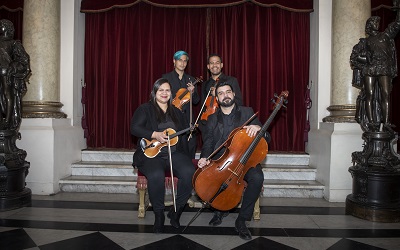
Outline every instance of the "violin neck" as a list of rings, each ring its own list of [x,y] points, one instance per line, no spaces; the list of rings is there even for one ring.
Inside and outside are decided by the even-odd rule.
[[[190,91],[186,89],[188,88],[186,88],[184,92],[179,96],[179,99],[181,99],[185,97],[185,95]],[[200,80],[200,79],[196,79],[192,84],[194,87]]]
[[[191,127],[184,129],[173,134],[168,137],[171,139],[182,134],[183,134],[191,129]]]

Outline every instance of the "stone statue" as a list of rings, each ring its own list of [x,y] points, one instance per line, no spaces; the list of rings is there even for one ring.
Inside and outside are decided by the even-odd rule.
[[[21,107],[22,97],[26,91],[26,80],[31,71],[30,66],[29,55],[27,54],[20,41],[13,39],[14,35],[14,27],[12,22],[3,18],[0,22],[0,130],[11,129],[18,129],[21,122]]]
[[[388,26],[383,32],[379,32],[380,17],[372,16],[367,20],[365,30],[368,36],[360,39],[359,43],[354,46],[350,59],[351,65],[353,69],[353,86],[361,89],[360,94],[357,99],[356,120],[361,126],[364,131],[380,131],[382,127],[391,130],[391,125],[389,121],[389,113],[390,96],[392,88],[392,79],[397,76],[397,69],[396,52],[394,40],[400,29],[400,18],[399,9],[396,4],[393,10],[397,11],[396,20],[388,25]],[[397,4],[398,0],[393,3]]]
[[[22,116],[21,111],[22,97],[26,91],[26,81],[30,73],[30,60],[20,41],[13,39],[14,35],[14,27],[11,21],[4,19],[0,21],[0,211],[7,210],[29,205],[31,202],[31,190],[26,187],[25,179],[31,164],[25,160],[27,153],[25,150],[19,149],[16,145],[16,140],[21,138],[21,134],[18,132],[21,122]]]

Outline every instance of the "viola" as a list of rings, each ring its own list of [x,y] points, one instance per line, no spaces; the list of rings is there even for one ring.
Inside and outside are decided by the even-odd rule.
[[[183,105],[184,105],[190,101],[191,95],[191,94],[187,88],[182,88],[177,91],[177,92],[174,99],[172,100],[172,104],[179,109],[182,110]],[[195,81],[191,84],[194,86],[198,83],[203,81],[202,76],[199,76],[201,77],[195,79]]]
[[[151,140],[151,141],[144,138],[142,138],[140,142],[141,149],[142,149],[145,155],[149,158],[153,158],[158,155],[158,154],[161,150],[163,147],[168,145],[168,141],[162,143],[155,139]],[[171,128],[167,128],[162,132],[167,135],[168,133],[170,140],[170,146],[173,146],[177,144],[178,140],[178,136],[192,129],[192,127],[189,127],[189,128],[182,130],[178,132]]]
[[[205,109],[201,116],[200,120],[207,120],[209,115],[215,113],[218,108],[218,104],[216,98],[216,96],[211,94],[211,90],[215,92],[214,88],[217,84],[219,80],[219,78],[217,78],[214,84],[210,89],[208,93],[208,97],[207,97],[204,105]]]
[[[218,160],[212,160],[206,167],[197,169],[193,177],[193,185],[198,196],[204,201],[214,208],[222,211],[226,211],[231,209],[238,205],[241,199],[244,188],[244,183],[243,179],[248,170],[261,162],[266,156],[268,152],[268,145],[263,136],[267,130],[270,124],[279,110],[283,105],[288,95],[288,91],[283,91],[275,103],[274,111],[271,114],[261,129],[255,137],[249,137],[246,132],[245,125],[233,130],[226,141],[216,151],[220,150],[223,146],[227,147],[224,153]],[[206,159],[209,160],[215,153],[215,152]]]

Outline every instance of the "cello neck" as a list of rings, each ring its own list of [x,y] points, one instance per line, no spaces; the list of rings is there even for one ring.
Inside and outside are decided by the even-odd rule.
[[[244,166],[245,165],[256,147],[259,142],[264,135],[268,128],[271,123],[282,106],[288,95],[288,91],[282,91],[281,95],[276,98],[280,101],[275,101],[275,107],[273,111],[254,139],[247,150],[246,151],[242,156],[240,159],[240,164],[241,162]]]

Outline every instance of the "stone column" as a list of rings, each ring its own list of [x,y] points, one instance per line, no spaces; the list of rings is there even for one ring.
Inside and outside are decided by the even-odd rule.
[[[365,25],[366,21],[371,15],[371,0],[333,0],[332,5],[332,56],[331,105],[327,108],[330,112],[330,116],[324,118],[323,122],[355,122],[354,118],[356,109],[355,105],[358,94],[358,90],[352,86],[352,71],[350,67],[350,56],[354,45],[357,44],[360,38],[365,37]]]
[[[61,111],[63,105],[60,101],[60,0],[24,0],[23,23],[23,45],[30,57],[30,62],[32,74],[29,80],[30,84],[27,87],[27,92],[23,99],[23,118],[66,118],[66,114]]]

